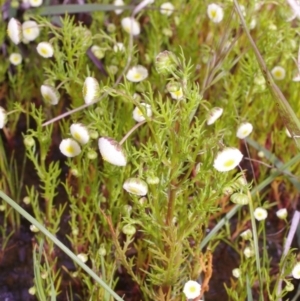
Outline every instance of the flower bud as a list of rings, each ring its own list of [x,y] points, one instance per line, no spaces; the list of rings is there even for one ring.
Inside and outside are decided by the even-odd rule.
[[[101,245],[98,251],[99,255],[104,257],[106,254],[106,250],[104,246],[105,245]]]
[[[88,261],[88,255],[84,253],[81,253],[76,256],[84,263]]]
[[[241,272],[239,268],[236,268],[232,270],[232,274],[235,278],[239,278],[241,274]]]
[[[122,232],[126,235],[129,236],[133,236],[136,232],[136,228],[132,225],[128,224],[126,225],[122,228]]]
[[[248,240],[250,240],[252,237],[252,231],[250,229],[246,229],[248,230],[243,231],[240,235],[243,239]]]
[[[35,143],[34,139],[30,136],[25,136],[24,141],[25,147],[29,148],[34,146],[35,144]]]
[[[176,56],[171,52],[166,50],[164,51],[159,53],[156,57],[155,65],[156,67],[157,72],[160,74],[166,75],[172,72],[176,69],[177,65],[176,60]]]
[[[248,195],[241,193],[235,193],[231,195],[230,199],[233,203],[241,205],[245,205],[249,203],[249,199]]]

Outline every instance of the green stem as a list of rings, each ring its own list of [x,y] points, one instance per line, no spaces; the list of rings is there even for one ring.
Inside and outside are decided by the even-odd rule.
[[[18,212],[31,223],[36,226],[39,230],[53,242],[64,252],[75,262],[84,270],[101,286],[107,291],[118,301],[125,301],[113,291],[97,274],[86,265],[68,248],[62,243],[53,235],[42,225],[39,223],[28,213],[13,200],[0,190],[0,197],[16,210]]]

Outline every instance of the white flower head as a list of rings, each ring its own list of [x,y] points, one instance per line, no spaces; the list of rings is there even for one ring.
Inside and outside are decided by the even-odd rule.
[[[48,85],[42,85],[41,88],[41,93],[45,102],[49,104],[54,105],[58,104],[60,96],[60,95],[56,88],[52,86]]]
[[[132,82],[138,82],[142,81],[148,77],[148,71],[144,66],[138,65],[129,69],[126,75],[127,80],[131,81]]]
[[[38,7],[42,5],[43,1],[44,0],[29,0],[29,2],[30,6],[34,7]]]
[[[77,254],[77,257],[84,263],[88,261],[88,255],[84,253],[79,253],[81,254]]]
[[[88,104],[92,103],[98,99],[100,95],[100,89],[98,81],[97,82],[96,78],[91,77],[87,77],[85,80],[82,91],[85,103]]]
[[[243,252],[246,258],[250,258],[250,257],[254,256],[255,253],[252,247],[247,247],[243,250],[245,251]]]
[[[22,32],[21,23],[17,20],[15,18],[11,18],[8,23],[7,33],[9,37],[12,41],[16,45],[20,43],[22,39]]]
[[[239,278],[241,276],[241,272],[239,268],[236,268],[232,270],[232,274],[235,278]]]
[[[73,138],[79,142],[80,144],[84,144],[88,143],[88,142],[90,138],[88,130],[83,124],[79,123],[73,123],[70,127],[70,131]]]
[[[46,42],[40,42],[37,46],[37,50],[38,54],[45,58],[49,58],[53,56],[54,52],[53,46],[50,43]]]
[[[125,47],[123,43],[119,42],[117,42],[113,47],[113,51],[116,52],[123,52],[125,51]]]
[[[173,12],[175,8],[174,8],[173,4],[169,2],[167,2],[163,3],[160,7],[160,13],[166,15],[166,16],[170,16]]]
[[[74,157],[80,154],[81,150],[80,146],[79,145],[76,141],[71,138],[67,138],[62,140],[59,146],[60,150],[65,156],[70,157]]]
[[[297,262],[292,271],[292,276],[296,279],[300,279],[300,262]]]
[[[148,190],[148,186],[146,182],[137,178],[129,178],[124,182],[123,187],[126,191],[132,194],[140,196],[144,196],[147,194]]]
[[[150,118],[152,116],[152,112],[151,105],[144,103],[140,103],[140,106],[145,107],[144,111],[143,109],[142,111],[139,107],[135,107],[135,109],[133,111],[133,119],[137,122],[141,122],[145,120],[145,115]]]
[[[114,3],[115,6],[123,6],[125,5],[123,1],[124,0],[115,0]],[[123,11],[123,9],[116,9],[115,12],[117,15],[121,14]]]
[[[207,120],[207,125],[211,125],[215,123],[215,121],[221,117],[223,113],[223,108],[218,107],[214,107],[216,108],[211,109],[208,115]]]
[[[222,21],[224,14],[223,8],[218,5],[214,3],[211,4],[209,4],[207,8],[207,13],[210,20],[215,23],[218,23]]]
[[[283,209],[279,209],[276,213],[277,217],[280,219],[286,219],[286,218],[288,214],[287,209],[285,208],[281,208]]]
[[[250,135],[253,129],[253,127],[251,123],[247,122],[245,123],[240,124],[240,125],[237,130],[236,135],[239,139],[243,139]]]
[[[98,141],[99,150],[103,159],[104,160],[114,165],[119,166],[125,166],[127,163],[126,156],[124,152],[118,142],[111,138],[107,137],[100,137]]]
[[[31,295],[35,295],[36,293],[36,288],[34,285],[32,288],[31,286],[28,290],[28,293]]]
[[[201,286],[198,282],[191,280],[190,280],[186,282],[183,289],[183,293],[184,293],[187,299],[194,299],[196,298],[200,295],[201,291]]]
[[[0,129],[2,129],[5,125],[7,122],[7,114],[4,108],[2,107],[0,107]]]
[[[243,157],[243,155],[238,149],[229,147],[222,150],[224,151],[219,152],[217,156],[214,161],[214,165],[213,165],[215,169],[221,172],[224,172],[229,171],[233,169],[237,166],[238,166],[241,161]]]
[[[172,99],[179,100],[183,98],[184,96],[183,92],[182,87],[179,87],[179,89],[175,91],[170,91],[170,96],[171,94]]]
[[[121,24],[124,30],[128,33],[134,35],[139,35],[140,33],[140,25],[138,21],[137,22],[134,18],[128,17],[126,17],[121,20]]]
[[[254,211],[254,213],[253,213],[256,220],[261,221],[266,219],[268,215],[267,210],[261,207],[257,207]]]
[[[32,224],[31,226],[30,224],[30,230],[35,233],[39,232],[39,230],[36,226]]]
[[[40,34],[40,30],[37,23],[35,21],[29,20],[30,21],[25,21],[22,25],[22,29],[23,39],[24,39],[28,41],[32,41],[36,39],[39,35]]]
[[[22,58],[21,54],[17,53],[11,53],[9,57],[9,59],[10,63],[16,66],[22,63]]]
[[[275,66],[271,71],[271,73],[273,76],[275,80],[283,80],[285,78],[286,72],[284,68],[280,66]]]

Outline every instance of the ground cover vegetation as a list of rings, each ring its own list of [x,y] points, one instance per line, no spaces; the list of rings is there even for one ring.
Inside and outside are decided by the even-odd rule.
[[[15,300],[165,300],[298,300],[300,295],[300,262],[299,257],[300,233],[298,140],[300,136],[299,105],[300,57],[299,29],[300,5],[295,1],[180,1],[102,1],[76,4],[37,0],[1,2],[2,10],[0,33],[0,125],[1,129],[0,184],[0,283],[0,297]],[[9,259],[18,250],[18,259],[27,264],[25,291],[18,295],[13,287],[19,281],[11,281],[9,270],[19,271]],[[24,255],[19,240],[29,244]]]

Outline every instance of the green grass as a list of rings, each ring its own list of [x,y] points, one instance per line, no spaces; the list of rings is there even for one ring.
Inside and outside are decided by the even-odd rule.
[[[8,113],[8,121],[3,129],[1,148],[0,196],[3,200],[1,216],[1,243],[4,249],[14,231],[19,231],[22,216],[39,229],[35,234],[33,286],[38,300],[74,299],[78,293],[82,300],[186,300],[182,290],[188,280],[199,280],[202,287],[199,299],[210,300],[214,278],[219,279],[216,264],[218,248],[226,245],[238,260],[233,264],[242,272],[239,278],[233,277],[229,263],[223,286],[229,300],[280,300],[286,296],[292,279],[291,272],[296,262],[296,252],[288,244],[298,224],[296,208],[300,185],[298,177],[300,157],[297,153],[299,130],[298,83],[292,80],[298,71],[294,61],[298,59],[298,46],[295,42],[299,34],[298,20],[286,21],[293,11],[281,1],[265,2],[258,8],[252,2],[220,1],[225,16],[220,23],[214,23],[207,15],[208,1],[172,1],[175,9],[170,16],[161,14],[159,8],[163,1],[157,1],[139,10],[128,4],[122,14],[116,14],[108,1],[83,5],[46,5],[19,13],[14,6],[9,11],[10,17],[21,16],[22,23],[30,17],[39,24],[40,33],[37,39],[21,47],[13,44],[6,36],[5,28],[0,29],[0,40],[7,44],[8,54],[19,51],[24,59],[21,65],[9,66],[7,54],[1,52],[0,71],[3,105]],[[71,138],[70,125],[81,122],[88,130],[90,138],[76,157],[68,158],[62,154],[59,147],[62,139]],[[218,153],[227,147],[233,147],[243,152],[244,158],[239,167],[222,173],[213,167]],[[123,152],[127,161],[126,167],[109,163],[113,150],[101,157],[97,141],[101,137],[109,137],[119,143],[116,156]],[[85,104],[82,90],[87,77],[95,77],[99,85],[93,104]],[[61,100],[53,107],[43,99],[39,88],[46,83],[59,91]],[[122,186],[128,178],[136,178],[147,183],[147,193],[128,193]],[[122,19],[132,14],[140,23],[141,33],[135,37],[122,29]],[[134,83],[125,75],[135,65],[143,65],[148,71],[147,79]],[[29,163],[20,171],[15,166],[15,155],[26,157],[34,169],[35,184],[27,180],[26,173]],[[151,105],[152,114],[139,124],[131,117],[136,106],[144,113],[142,102]],[[36,51],[37,43],[49,41],[55,50],[53,58],[43,58]],[[237,127],[245,121],[253,125],[251,136],[245,139],[236,138]],[[70,269],[59,264],[57,247],[67,254],[74,267]],[[207,118],[215,107],[223,108],[223,114],[213,125],[207,125]],[[253,212],[258,206],[268,210],[268,218],[257,222]],[[229,195],[239,192],[250,204],[234,205]],[[284,79],[276,81],[271,72],[275,66],[282,66],[286,73]],[[271,252],[272,241],[268,238],[276,232],[281,233],[277,245],[280,255]],[[101,62],[91,55],[91,45],[99,46],[104,55]],[[280,207],[289,210],[286,222],[277,219],[276,212]],[[68,15],[87,12],[92,22],[85,24],[79,21],[80,15]],[[253,237],[248,240],[238,237],[245,229],[252,229]],[[120,288],[122,277],[131,281],[133,287]],[[119,42],[125,43],[125,51],[114,52],[114,46]],[[69,249],[56,237],[68,238]],[[182,93],[182,99],[173,99],[171,92]],[[243,252],[249,246],[254,255],[247,257]],[[78,258],[79,254],[89,259],[85,264]],[[293,140],[284,133],[286,127],[292,135]],[[25,151],[14,146],[21,141]],[[129,297],[132,291],[136,292],[136,299]],[[245,16],[239,7],[245,5]]]

